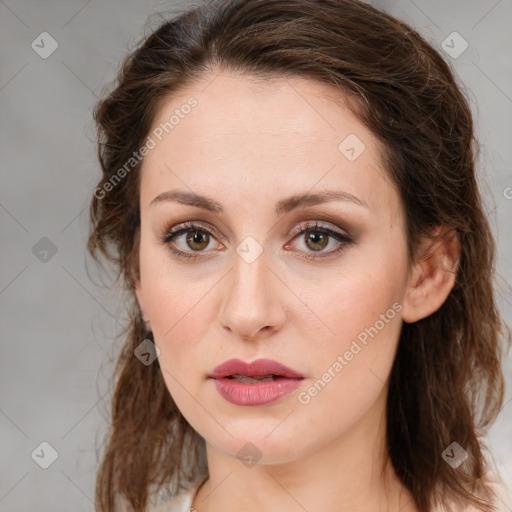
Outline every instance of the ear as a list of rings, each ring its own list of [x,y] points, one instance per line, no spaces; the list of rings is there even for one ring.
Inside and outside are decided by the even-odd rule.
[[[136,268],[137,262],[132,262],[130,269],[130,274],[133,285],[135,292],[138,304],[144,318],[147,318],[145,310],[144,302],[141,284],[139,273]]]
[[[425,237],[419,244],[416,260],[412,270],[403,304],[403,320],[408,323],[412,323],[427,317],[439,309],[445,301],[454,286],[460,258],[460,246],[457,234],[454,229],[443,226],[437,226],[433,231],[432,236]]]

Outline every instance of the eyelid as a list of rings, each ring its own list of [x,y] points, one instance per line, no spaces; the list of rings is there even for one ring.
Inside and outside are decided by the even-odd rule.
[[[292,238],[301,233],[306,229],[329,229],[337,233],[342,237],[348,238],[352,238],[351,234],[345,230],[339,228],[331,223],[327,226],[318,223],[321,222],[328,222],[316,220],[314,221],[303,221],[298,224],[288,233],[288,237]],[[179,232],[186,229],[201,228],[210,234],[224,241],[225,239],[216,229],[199,221],[192,220],[180,223],[168,228],[164,229],[164,233],[163,238],[166,238]]]
[[[189,229],[199,228],[221,240],[225,241],[225,238],[214,228],[210,226],[205,224],[201,221],[192,220],[180,223],[168,228],[164,229],[164,233],[163,237],[166,238],[170,236],[170,235],[174,235],[181,231]]]
[[[351,234],[348,232],[339,228],[331,223],[327,226],[323,224],[319,224],[319,222],[326,222],[324,221],[314,220],[316,221],[305,221],[300,223],[292,229],[288,235],[290,237],[294,237],[298,234],[301,234],[304,230],[309,229],[326,229],[331,230],[335,232],[344,238],[352,238]]]

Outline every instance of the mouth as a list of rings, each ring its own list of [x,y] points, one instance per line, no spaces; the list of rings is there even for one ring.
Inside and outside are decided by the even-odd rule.
[[[214,379],[229,379],[240,382],[247,383],[255,383],[268,382],[280,379],[302,379],[305,377],[298,372],[272,359],[261,358],[251,362],[247,362],[236,358],[225,361],[218,366],[207,376]]]
[[[301,374],[276,361],[269,359],[258,359],[250,363],[244,361],[240,359],[231,359],[219,365],[208,376],[213,381],[218,392],[227,401],[238,406],[264,406],[275,402],[296,391],[305,377]]]
[[[234,380],[241,383],[250,384],[255,384],[264,382],[268,382],[276,380],[286,378],[279,375],[255,376],[249,376],[238,374],[230,375],[223,378]]]

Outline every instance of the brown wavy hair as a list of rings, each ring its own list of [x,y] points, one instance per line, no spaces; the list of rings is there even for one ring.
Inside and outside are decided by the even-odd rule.
[[[430,512],[433,506],[453,501],[490,512],[492,491],[486,480],[488,464],[483,437],[502,407],[504,388],[501,361],[511,333],[500,317],[493,291],[495,244],[476,183],[475,160],[478,149],[469,104],[452,71],[440,54],[408,25],[371,5],[351,0],[214,0],[186,9],[160,25],[124,59],[114,89],[97,104],[94,115],[98,130],[98,153],[103,173],[90,203],[90,230],[87,248],[97,263],[104,257],[115,269],[129,300],[129,320],[119,336],[124,342],[112,377],[114,392],[111,405],[111,422],[96,479],[96,511],[114,512],[122,501],[126,510],[145,511],[156,492],[181,488],[207,471],[204,442],[177,409],[166,387],[158,361],[146,366],[133,356],[135,348],[152,333],[146,331],[134,293],[134,275],[138,276],[140,162],[125,173],[118,172],[146,140],[157,112],[165,99],[213,71],[221,69],[261,78],[300,77],[337,86],[358,119],[371,130],[380,144],[382,161],[403,202],[410,260],[414,260],[418,241],[439,224],[454,228],[462,248],[456,283],[442,307],[429,317],[409,325],[404,322],[390,378],[387,411],[387,437],[390,459],[399,478],[410,491],[420,512]],[[455,440],[470,454],[468,460],[455,470],[442,460],[441,453]]]

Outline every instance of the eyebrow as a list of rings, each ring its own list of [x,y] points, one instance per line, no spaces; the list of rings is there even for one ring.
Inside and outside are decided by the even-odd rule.
[[[334,190],[330,190],[312,194],[308,193],[294,195],[288,198],[279,201],[276,205],[276,214],[282,215],[299,208],[320,204],[333,201],[341,201],[350,202],[360,206],[368,208],[368,205],[364,201],[349,193],[344,191]],[[163,192],[154,198],[150,203],[151,206],[157,203],[171,201],[200,208],[215,213],[224,213],[223,207],[217,202],[211,198],[191,192],[175,190]]]

